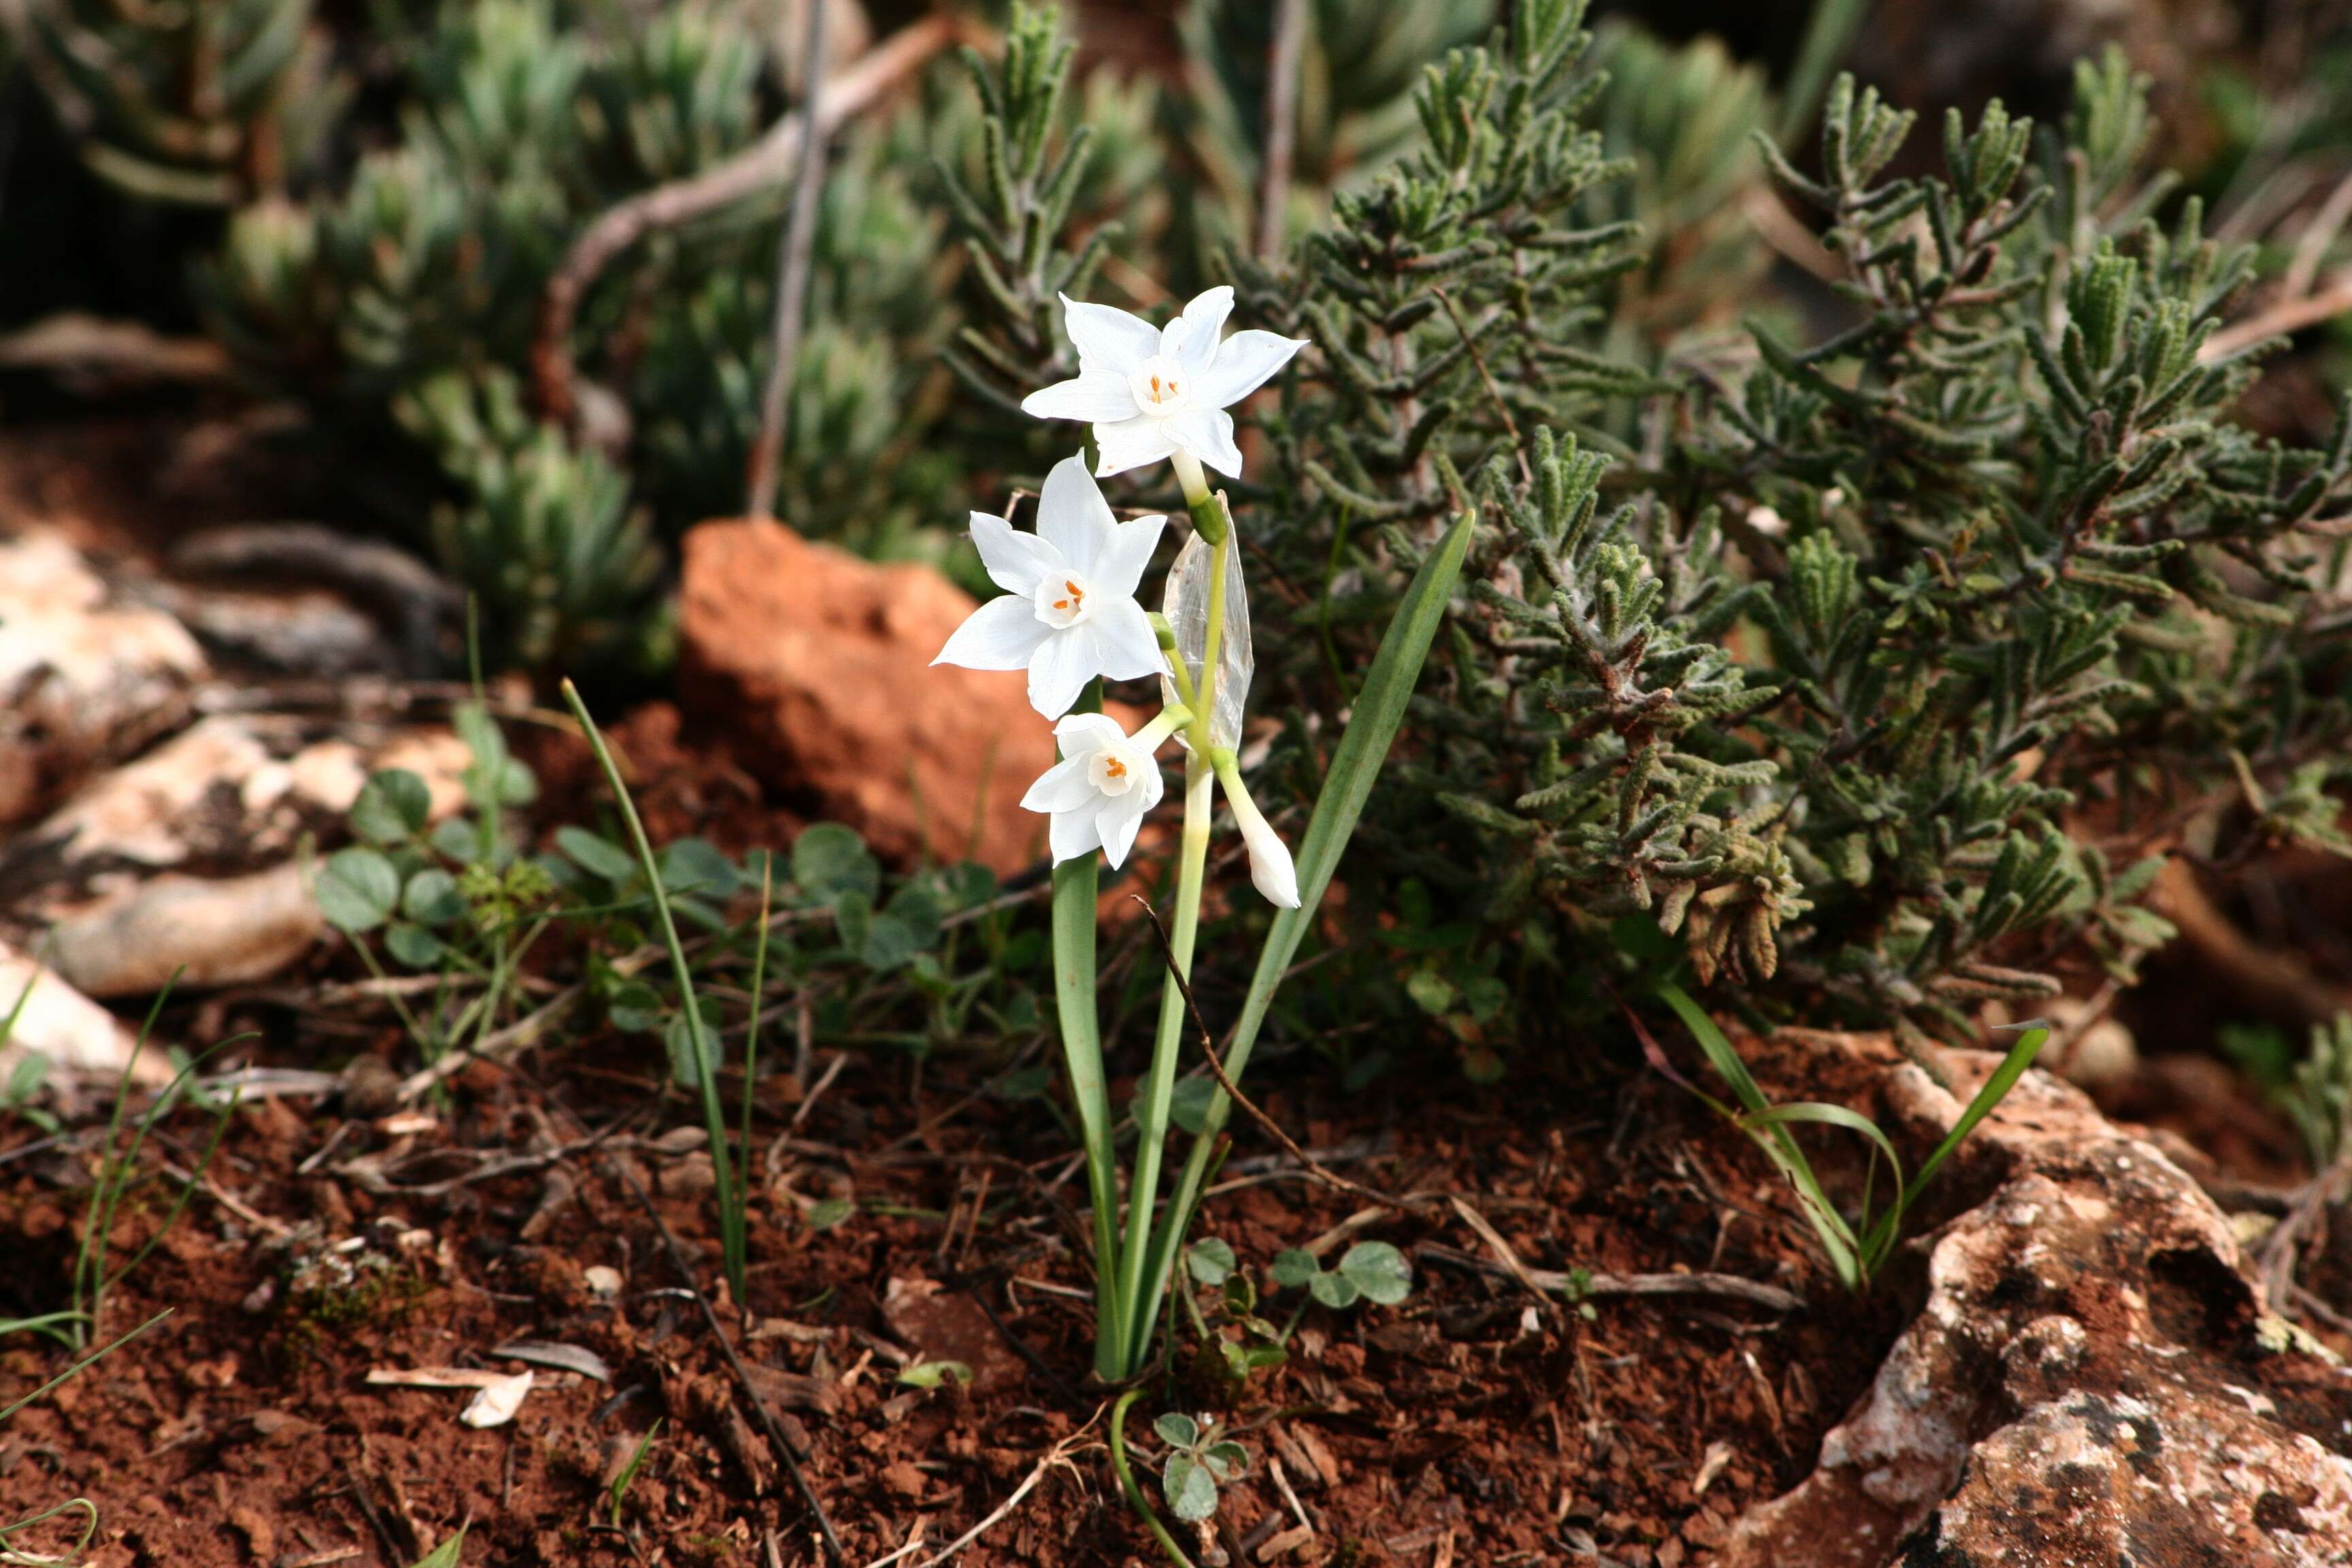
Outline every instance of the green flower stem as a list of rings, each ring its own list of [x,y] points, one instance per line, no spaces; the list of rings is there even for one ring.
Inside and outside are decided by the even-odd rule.
[[[1172,979],[1166,983],[1150,1074],[1135,1110],[1139,1133],[1133,1174],[1129,1185],[1126,1250],[1122,1258],[1119,1293],[1129,1317],[1122,1362],[1122,1374],[1131,1375],[1147,1359],[1150,1328],[1164,1289],[1164,1279],[1147,1279],[1144,1268],[1152,1249],[1152,1232],[1185,1015],[1181,989]],[[1197,932],[1213,805],[1213,775],[1198,748],[1187,752],[1185,803],[1177,900],[1171,943],[1175,968],[1189,978]]]
[[[1165,980],[1150,1072],[1137,1109],[1139,1137],[1135,1168],[1129,1185],[1126,1252],[1121,1260],[1120,1296],[1128,1320],[1122,1363],[1129,1373],[1144,1363],[1167,1285],[1168,1264],[1154,1266],[1153,1226],[1186,1011],[1179,976],[1189,982],[1196,941],[1213,807],[1214,774],[1209,763],[1234,541],[1226,527],[1213,541],[1202,666],[1195,694],[1186,693],[1190,709],[1184,823],[1176,910],[1170,941],[1174,972]],[[1196,486],[1206,494],[1198,463],[1177,465],[1190,500]],[[1206,497],[1209,506],[1223,519],[1222,497]],[[1183,659],[1179,656],[1170,661],[1183,680]],[[1162,1245],[1157,1255],[1172,1258],[1172,1250]]]
[[[1128,1459],[1124,1440],[1124,1421],[1128,1409],[1141,1395],[1141,1389],[1129,1389],[1118,1397],[1112,1409],[1108,1447],[1115,1474],[1131,1510],[1144,1523],[1173,1568],[1194,1568],[1192,1563],[1156,1513],[1135,1478]]]
[[[1196,530],[1213,546],[1223,546],[1229,536],[1230,517],[1212,491],[1199,461],[1190,453],[1179,447],[1171,459]]]
[[[1128,1372],[1121,1359],[1127,1339],[1126,1307],[1119,1291],[1118,1160],[1097,1011],[1097,914],[1100,858],[1091,853],[1055,864],[1053,872],[1052,931],[1057,1018],[1071,1094],[1080,1124],[1093,1216],[1097,1311],[1096,1351],[1097,1374],[1108,1383],[1120,1381]],[[1100,681],[1090,682],[1073,711],[1100,711]]]
[[[1311,924],[1380,771],[1447,605],[1475,529],[1475,513],[1458,516],[1415,574],[1368,671],[1331,763],[1297,856],[1300,907],[1277,912],[1223,1056],[1226,1076],[1240,1079],[1280,983]],[[1165,1282],[1175,1265],[1178,1246],[1199,1202],[1232,1105],[1221,1088],[1211,1098],[1202,1131],[1194,1138],[1145,1273]],[[1157,1300],[1129,1303],[1136,1344],[1147,1343],[1159,1306]]]

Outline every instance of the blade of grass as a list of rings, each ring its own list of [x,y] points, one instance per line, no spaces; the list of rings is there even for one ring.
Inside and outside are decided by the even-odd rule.
[[[99,1182],[93,1189],[72,1277],[72,1305],[84,1321],[77,1332],[76,1345],[87,1344],[89,1334],[98,1329],[105,1279],[105,1253],[128,1173],[131,1156],[135,1155],[139,1140],[135,1140],[130,1154],[118,1159],[116,1152],[127,1104],[132,1070],[182,972],[175,968],[151,1005],[119,1075],[105,1140],[106,1159],[101,1163]]]
[[[27,1394],[0,1409],[0,1423],[4,1423],[19,1411],[58,1387],[87,1368],[116,1350],[144,1334],[173,1314],[174,1310],[167,1308],[110,1343],[88,1355]]]
[[[714,1169],[714,1199],[719,1211],[726,1276],[738,1305],[746,1300],[747,1267],[743,1201],[733,1182],[732,1161],[727,1151],[729,1128],[719,1092],[717,1061],[693,984],[692,974],[649,840],[611,751],[571,679],[562,682],[562,694],[588,741],[615,799],[645,878],[671,964],[697,1070]]]
[[[748,1208],[751,1185],[753,1141],[754,1092],[764,991],[764,973],[768,955],[772,904],[773,856],[763,855],[760,910],[751,984],[750,1014],[743,1058],[743,1082],[740,1123],[740,1178],[736,1186]]]
[[[1830,79],[1869,8],[1870,0],[1815,0],[1785,88],[1775,140],[1784,151],[1791,151],[1813,120]]]
[[[1223,1061],[1228,1079],[1241,1079],[1276,990],[1316,916],[1386,757],[1444,616],[1475,527],[1475,512],[1465,510],[1425,558],[1399,605],[1356,699],[1297,857],[1300,904],[1275,917]],[[1129,1304],[1130,1363],[1139,1365],[1150,1341],[1173,1260],[1197,1205],[1212,1157],[1232,1107],[1222,1087],[1213,1093],[1170,1204],[1169,1221],[1154,1240],[1142,1300]]]
[[[2032,1064],[2052,1032],[2045,1026],[2032,1028],[2022,1035],[1967,1106],[1956,1122],[1907,1185],[1899,1187],[1893,1206],[1872,1226],[1864,1242],[1865,1256],[1883,1256],[1892,1246],[1905,1213],[1944,1161],[2000,1102]]]
[[[1746,1127],[1746,1120],[1770,1112],[1771,1108],[1733,1047],[1711,1016],[1677,986],[1661,983],[1655,991],[1683,1019],[1716,1071],[1729,1084],[1747,1114],[1736,1120],[1791,1185],[1841,1280],[1850,1289],[1859,1289],[1867,1283],[1858,1241],[1852,1228],[1829,1200],[1801,1149],[1781,1121],[1767,1121],[1759,1127]]]

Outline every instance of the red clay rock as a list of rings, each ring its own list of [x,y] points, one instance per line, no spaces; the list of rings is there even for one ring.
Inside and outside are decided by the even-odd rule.
[[[1050,725],[1030,708],[1019,676],[930,666],[930,661],[977,602],[929,565],[873,563],[764,520],[704,522],[685,538],[681,613],[680,701],[696,728],[725,733],[741,763],[797,804],[857,829],[886,858],[977,858],[1004,875],[1031,864],[1044,850],[1044,818],[1019,807],[1023,793],[1055,759]]]

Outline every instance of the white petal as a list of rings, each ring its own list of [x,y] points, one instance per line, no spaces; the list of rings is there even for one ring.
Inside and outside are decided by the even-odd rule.
[[[1221,286],[1204,291],[1188,303],[1180,318],[1185,328],[1174,348],[1170,348],[1163,330],[1162,352],[1175,356],[1189,377],[1197,380],[1208,373],[1218,353],[1219,338],[1234,300],[1231,286]]]
[[[482,1387],[477,1392],[459,1417],[464,1424],[476,1428],[489,1428],[504,1425],[513,1418],[534,1384],[534,1373],[527,1370]]]
[[[1090,806],[1066,812],[1057,812],[1049,819],[1049,841],[1055,864],[1080,857],[1100,847],[1101,839],[1097,823],[1097,812]]]
[[[1050,543],[1071,567],[1092,581],[1097,577],[1099,558],[1118,525],[1093,477],[1087,473],[1083,455],[1074,455],[1057,463],[1046,477],[1038,500],[1037,529],[1039,536]],[[1105,585],[1094,581],[1097,592]]]
[[[1297,909],[1300,902],[1294,861],[1287,847],[1266,821],[1253,810],[1250,815],[1255,820],[1255,832],[1247,820],[1242,826],[1249,855],[1251,877],[1254,886],[1271,902],[1284,909]]]
[[[1192,389],[1194,398],[1223,408],[1238,402],[1268,380],[1307,343],[1307,340],[1293,340],[1267,331],[1253,329],[1236,332],[1218,345],[1213,363],[1197,377]]]
[[[1043,579],[1066,565],[1058,551],[1037,535],[1016,531],[1008,521],[995,515],[974,511],[971,515],[971,534],[989,576],[1009,593],[1029,596]]]
[[[1107,802],[1096,816],[1095,829],[1101,841],[1108,865],[1115,868],[1122,864],[1135,841],[1141,820],[1154,802],[1146,798],[1146,791],[1139,789]]]
[[[1194,455],[1203,465],[1231,478],[1240,478],[1244,460],[1234,440],[1234,420],[1223,407],[1197,407],[1167,419],[1168,433]]]
[[[1024,595],[1007,595],[982,605],[959,626],[932,662],[983,670],[1027,669],[1037,648],[1053,632],[1038,619],[1032,603]]]
[[[1024,808],[1042,814],[1076,809],[1093,800],[1097,795],[1087,773],[1087,758],[1078,755],[1057,763],[1034,782],[1020,803]]]
[[[1090,680],[1099,673],[1095,641],[1083,625],[1054,632],[1038,647],[1029,664],[1028,697],[1034,710],[1050,720],[1066,715]]]
[[[1128,379],[1099,370],[1040,389],[1025,397],[1021,405],[1024,412],[1039,418],[1080,420],[1085,422],[1115,421],[1136,416],[1139,411]]]
[[[1083,757],[1126,738],[1126,733],[1117,721],[1102,713],[1073,713],[1062,718],[1053,732],[1065,758]]]
[[[1139,318],[1116,308],[1073,300],[1063,294],[1066,330],[1080,356],[1082,379],[1087,373],[1103,371],[1124,379],[1160,349],[1160,331]]]
[[[1146,611],[1130,596],[1101,603],[1089,626],[1094,631],[1097,659],[1107,679],[1137,679],[1163,674],[1167,665]]]
[[[1096,591],[1106,595],[1133,596],[1158,545],[1167,521],[1163,515],[1152,514],[1118,523],[1087,570]]]
[[[1097,424],[1093,428],[1099,451],[1096,475],[1106,477],[1164,459],[1172,454],[1176,447],[1169,433],[1166,421],[1142,416],[1113,424]]]

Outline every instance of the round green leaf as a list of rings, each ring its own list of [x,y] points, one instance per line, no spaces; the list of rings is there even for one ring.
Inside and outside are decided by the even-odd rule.
[[[1162,1441],[1176,1448],[1189,1448],[1199,1440],[1200,1431],[1193,1418],[1180,1412],[1166,1412],[1154,1418],[1154,1430]]]
[[[614,884],[625,883],[638,871],[637,862],[633,856],[608,839],[580,827],[567,825],[557,829],[554,837],[556,846],[565,858],[592,874]]]
[[[355,799],[349,816],[352,828],[359,837],[379,845],[399,844],[425,828],[430,814],[430,790],[420,776],[407,770],[390,769],[377,772],[370,777]]]
[[[656,858],[664,889],[673,895],[691,893],[723,899],[736,889],[738,879],[735,864],[704,839],[690,837],[677,840],[657,852]]]
[[[438,868],[426,868],[410,878],[402,896],[402,910],[409,920],[426,926],[439,925],[457,920],[466,912],[466,904],[452,876]]]
[[[803,831],[792,848],[792,875],[804,895],[820,901],[830,901],[838,892],[856,891],[870,902],[879,890],[879,868],[857,833],[840,824],[820,823]]]
[[[1395,1305],[1410,1296],[1413,1278],[1410,1262],[1397,1247],[1383,1241],[1366,1241],[1352,1247],[1340,1261],[1338,1272],[1358,1289],[1366,1299],[1381,1305]]]
[[[1196,1135],[1203,1132],[1211,1102],[1218,1091],[1218,1086],[1208,1078],[1185,1078],[1178,1080],[1173,1087],[1170,1103],[1170,1116],[1172,1122],[1182,1131]]]
[[[1207,1468],[1184,1451],[1171,1454],[1163,1469],[1163,1489],[1171,1510],[1179,1520],[1190,1522],[1206,1520],[1215,1513],[1218,1499],[1216,1482]]]
[[[1359,1287],[1346,1275],[1335,1272],[1318,1272],[1308,1283],[1309,1291],[1315,1300],[1332,1309],[1341,1310],[1354,1305],[1360,1297]]]
[[[1277,1254],[1270,1268],[1270,1276],[1278,1287],[1294,1288],[1307,1284],[1320,1274],[1320,1267],[1313,1256],[1302,1249],[1291,1248]]]
[[[402,893],[399,874],[389,859],[375,850],[352,847],[338,852],[328,859],[316,880],[315,894],[320,911],[329,923],[350,934],[373,930],[388,919]]]
[[[445,945],[433,932],[421,926],[404,921],[395,921],[385,931],[385,948],[397,962],[408,968],[421,971],[437,967],[446,954]]]
[[[607,1016],[614,1027],[632,1033],[648,1032],[663,1026],[661,998],[651,985],[642,981],[630,981],[614,989],[607,1003]]]
[[[1221,1285],[1237,1268],[1237,1258],[1229,1244],[1218,1237],[1207,1237],[1194,1244],[1186,1254],[1187,1270],[1198,1283],[1213,1287]]]

